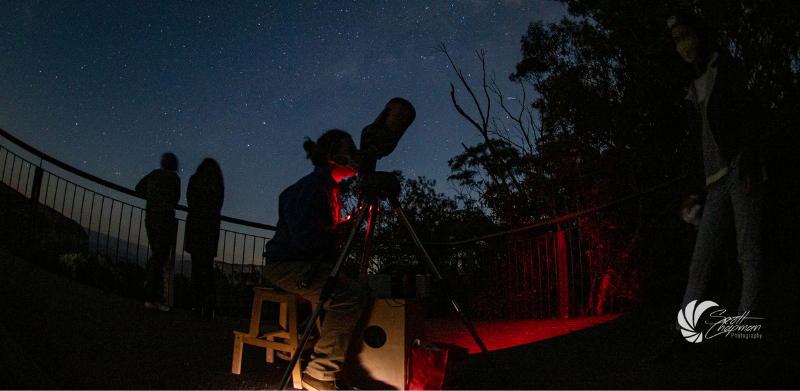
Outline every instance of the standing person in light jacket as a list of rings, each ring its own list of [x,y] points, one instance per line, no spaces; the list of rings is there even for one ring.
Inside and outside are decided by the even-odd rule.
[[[135,190],[138,194],[147,200],[145,223],[148,239],[152,252],[146,266],[147,271],[145,307],[149,309],[157,309],[165,312],[171,309],[164,303],[163,280],[163,269],[169,259],[171,250],[175,245],[177,233],[177,221],[175,217],[175,209],[180,199],[180,179],[177,174],[178,164],[177,155],[168,151],[161,156],[160,169],[153,170],[136,185]]]
[[[214,319],[216,307],[216,288],[213,263],[217,254],[221,216],[221,210],[224,199],[224,182],[222,173],[219,165],[214,159],[205,158],[197,169],[196,173],[190,177],[187,190],[187,200],[188,212],[186,221],[185,242],[185,250],[191,255],[192,265],[192,275],[191,279],[194,296],[194,307],[191,312],[193,316],[200,318]]]
[[[717,47],[698,17],[691,13],[669,17],[668,26],[675,49],[681,57],[694,71],[695,78],[690,82],[686,98],[695,112],[696,129],[699,133],[703,159],[703,183],[705,187],[706,197],[690,268],[688,282],[682,304],[684,310],[691,302],[712,299],[704,297],[713,261],[720,253],[726,228],[731,226],[735,228],[738,259],[742,272],[742,286],[737,315],[742,315],[755,309],[761,285],[763,264],[761,233],[762,209],[764,193],[762,182],[762,167],[757,150],[757,142],[762,131],[756,117],[757,109],[746,85],[747,79],[739,64],[727,51]]]

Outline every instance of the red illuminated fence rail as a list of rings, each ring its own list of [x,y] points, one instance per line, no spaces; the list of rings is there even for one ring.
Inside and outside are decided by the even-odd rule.
[[[490,239],[467,250],[482,261],[475,289],[476,294],[482,302],[482,306],[491,311],[487,317],[509,319],[544,319],[576,317],[593,315],[592,300],[593,281],[597,279],[591,259],[584,250],[585,242],[578,222],[573,222],[569,227],[558,231]]]
[[[86,252],[100,254],[111,262],[133,264],[144,266],[150,254],[144,221],[145,213],[145,201],[136,195],[134,191],[96,177],[67,165],[29,146],[0,129],[0,133],[7,141],[0,146],[0,171],[6,215],[18,217],[1,222],[6,232],[19,232],[19,241],[52,247],[54,252],[71,253]],[[260,283],[263,247],[275,228],[271,226],[223,216],[219,239],[218,252],[215,262],[218,272],[230,286],[238,287]],[[176,215],[178,230],[173,260],[168,270],[170,280],[175,277],[175,284],[168,284],[167,297],[172,301],[176,285],[186,283],[191,277],[191,257],[183,249],[185,227],[186,207],[180,204]],[[12,228],[11,224],[30,226]]]
[[[594,261],[597,250],[589,251],[588,241],[582,230],[578,219],[562,222],[560,229],[553,228],[548,231],[527,232],[456,243],[428,243],[426,248],[449,285],[474,318],[489,319],[548,319],[587,316],[613,312],[615,308],[597,302],[607,295],[601,290],[604,273]],[[369,268],[371,273],[379,273],[386,268],[400,264],[413,265],[422,261],[413,244],[407,241],[385,240],[376,240]]]
[[[671,197],[662,190],[688,179],[688,175],[684,174],[602,205],[592,207],[559,217],[478,238],[447,243],[458,255],[452,260],[468,279],[466,297],[472,299],[472,307],[481,311],[477,317],[497,319],[540,319],[591,316],[629,311],[641,305],[643,271],[631,255],[631,239],[624,231],[615,229],[625,212],[630,212],[631,201],[650,196],[650,202],[665,204],[664,197]],[[641,202],[633,207],[641,208]]]
[[[675,196],[663,190],[687,179],[688,175],[684,174],[601,205],[579,210],[569,214],[476,238],[444,243],[428,243],[428,251],[452,286],[453,290],[473,317],[488,319],[545,319],[602,315],[633,310],[641,306],[643,270],[632,254],[630,232],[614,228],[623,221],[625,214],[642,208],[643,198],[647,196],[650,203],[663,205]],[[412,266],[422,262],[413,243],[402,239],[376,240],[368,270],[373,273],[403,263],[412,273],[420,271]],[[392,227],[391,218],[387,217],[382,226]]]

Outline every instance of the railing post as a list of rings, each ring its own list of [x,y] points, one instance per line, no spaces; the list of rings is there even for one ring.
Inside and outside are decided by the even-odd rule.
[[[39,215],[39,208],[38,208],[43,176],[43,168],[36,166],[33,183],[30,203],[28,233],[25,238],[25,241],[30,241],[30,243],[25,245],[26,249],[30,245],[39,248],[33,243],[37,243],[39,237],[38,233]]]
[[[174,281],[177,244],[178,226],[178,219],[174,217],[172,224],[172,234],[171,232],[172,243],[170,246],[170,254],[163,269],[163,276],[164,298],[167,306],[174,307],[174,296],[175,286]]]
[[[40,166],[36,166],[34,176],[32,189],[31,196],[32,207],[35,207],[39,202],[40,195],[41,191],[41,187],[43,176],[43,170]]]
[[[559,306],[559,318],[569,318],[569,303],[567,255],[567,249],[565,237],[565,231],[557,231],[556,240],[557,244],[556,249],[558,282]]]

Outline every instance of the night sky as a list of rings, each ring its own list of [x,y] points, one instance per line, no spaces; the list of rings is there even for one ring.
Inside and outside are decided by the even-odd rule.
[[[158,165],[160,155],[169,150],[179,155],[184,205],[186,184],[202,159],[209,156],[220,162],[226,182],[225,215],[275,225],[279,192],[313,169],[301,146],[305,135],[315,140],[326,129],[339,128],[350,132],[358,145],[362,128],[373,121],[388,100],[397,96],[410,100],[418,110],[416,119],[392,154],[378,162],[377,170],[402,170],[407,177],[423,176],[437,180],[437,191],[450,194],[448,160],[480,140],[475,129],[455,111],[450,100],[450,82],[460,86],[445,56],[435,48],[443,42],[476,88],[480,84],[480,65],[474,51],[487,49],[487,67],[495,72],[510,97],[517,92],[506,79],[521,58],[519,41],[531,21],[556,22],[566,14],[566,7],[552,1],[352,1],[348,2],[266,1],[76,1],[68,0],[18,1],[2,0],[0,18],[0,128],[53,157],[99,177],[129,188]],[[464,108],[472,108],[464,91],[459,92]]]

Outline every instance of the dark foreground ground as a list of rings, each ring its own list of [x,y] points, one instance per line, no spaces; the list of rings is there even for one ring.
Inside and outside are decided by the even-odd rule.
[[[223,318],[212,322],[191,319],[186,311],[176,310],[165,313],[145,310],[140,302],[116,296],[80,284],[30,265],[0,249],[0,387],[6,389],[274,389],[285,369],[285,362],[265,363],[263,349],[245,346],[241,376],[231,374],[232,330],[243,328],[248,320]],[[621,316],[608,322],[543,341],[492,351],[491,356],[504,372],[508,382],[503,384],[481,354],[472,354],[456,370],[452,385],[462,389],[800,389],[800,362],[797,334],[797,285],[786,279],[781,285],[771,287],[770,294],[775,299],[767,312],[763,340],[731,361],[720,365],[716,361],[727,351],[723,339],[708,340],[687,351],[654,363],[641,363],[662,348],[667,337],[666,325],[676,317],[672,310],[648,310]]]

